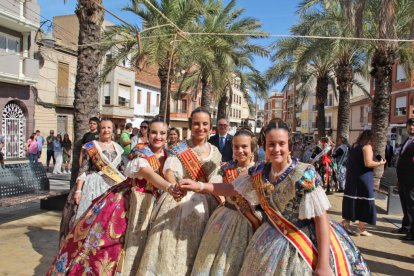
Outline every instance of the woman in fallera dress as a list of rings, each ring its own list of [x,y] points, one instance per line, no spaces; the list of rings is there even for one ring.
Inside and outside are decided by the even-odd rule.
[[[76,221],[81,217],[91,204],[93,199],[97,198],[113,186],[120,183],[126,179],[122,173],[124,169],[121,156],[123,152],[122,147],[116,143],[112,141],[113,129],[113,122],[109,119],[103,118],[99,124],[100,128],[99,141],[92,141],[83,145],[81,152],[80,165],[78,177],[74,186],[71,190],[64,208],[60,228],[60,245],[68,233],[72,228]],[[109,173],[103,173],[104,168]]]
[[[110,189],[104,194],[95,200],[90,207],[74,226],[61,247],[58,255],[49,270],[48,275],[82,275],[86,272],[96,275],[113,275],[118,272],[124,275],[134,275],[136,269],[145,244],[151,212],[160,188],[173,196],[177,196],[173,186],[158,175],[165,160],[166,154],[163,148],[166,141],[166,125],[158,119],[154,119],[150,126],[149,138],[150,146],[138,145],[134,148],[130,157],[134,159],[126,166],[125,173],[129,178],[122,183]]]
[[[237,195],[226,197],[225,204],[216,209],[210,218],[205,230],[196,258],[192,272],[192,275],[238,275],[240,269],[243,262],[245,250],[254,232],[261,224],[263,215],[255,206],[251,206],[244,198],[237,194]],[[219,173],[222,175],[224,184],[214,184],[214,190],[208,189],[213,187],[206,183],[202,192],[210,193],[213,192],[217,195],[221,195],[220,190],[226,191],[228,186],[240,184],[241,181],[235,180],[247,175],[248,169],[254,165],[253,160],[256,147],[256,140],[253,133],[249,130],[245,129],[240,129],[234,136],[232,141],[234,160],[223,164]],[[200,183],[193,181],[193,187],[186,185],[186,189],[196,191],[200,191]]]
[[[205,227],[210,216],[218,204],[217,199],[212,195],[189,192],[178,202],[169,194],[163,194],[154,210],[154,220],[148,236],[147,243],[139,266],[138,275],[189,275],[193,266],[194,261]],[[163,170],[164,176],[169,182],[174,183],[183,178],[189,178],[202,182],[215,181],[221,182],[222,178],[217,174],[220,167],[221,155],[216,147],[207,142],[211,128],[211,116],[208,110],[202,108],[198,108],[193,111],[189,122],[191,130],[191,138],[180,142],[171,148]]]
[[[353,242],[340,225],[329,221],[326,212],[330,204],[321,186],[321,179],[312,165],[301,163],[290,158],[290,133],[287,124],[279,119],[273,119],[265,128],[265,151],[270,163],[261,163],[249,170],[249,176],[241,177],[234,182],[234,191],[227,190],[226,195],[239,193],[253,205],[260,205],[264,212],[266,217],[263,223],[254,233],[244,255],[244,260],[239,275],[370,275],[370,271],[360,253]],[[184,190],[188,181],[184,180],[179,183]],[[235,182],[247,182],[238,184]]]

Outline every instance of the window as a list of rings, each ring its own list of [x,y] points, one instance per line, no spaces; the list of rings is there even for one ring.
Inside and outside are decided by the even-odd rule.
[[[139,89],[137,91],[137,104],[141,104],[141,99],[142,91],[143,90]]]
[[[187,113],[187,99],[182,99],[182,113]]]
[[[58,62],[58,74],[57,78],[58,88],[57,86],[58,97],[68,98],[69,94],[69,64]]]
[[[150,113],[151,103],[151,92],[147,92],[147,98],[146,109],[146,113]]]
[[[111,99],[110,94],[109,83],[105,83],[103,90],[104,102],[105,105],[107,105],[111,104]]]
[[[20,51],[20,39],[16,37],[11,36],[0,33],[0,51],[3,51],[11,53],[19,53]]]
[[[68,132],[68,116],[64,115],[58,115],[57,118],[57,134],[61,134],[62,136]]]
[[[131,92],[130,86],[123,85],[119,85],[118,96],[118,104],[121,106],[129,107],[130,99],[130,90]]]
[[[395,111],[394,115],[397,116],[401,116],[406,115],[407,99],[407,97],[405,96],[401,97],[396,97],[395,106]]]
[[[405,81],[407,78],[404,66],[401,64],[397,64],[396,69],[396,82],[398,82]]]
[[[160,105],[160,94],[157,94],[156,97],[156,106],[159,107]]]

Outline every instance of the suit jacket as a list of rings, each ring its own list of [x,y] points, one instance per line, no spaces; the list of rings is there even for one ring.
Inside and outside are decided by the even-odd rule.
[[[397,166],[397,176],[400,183],[403,184],[403,182],[412,183],[410,184],[414,185],[414,180],[413,182],[412,177],[414,170],[414,141],[409,144],[403,153],[402,150],[407,142],[408,139],[402,144]]]
[[[225,143],[223,149],[220,149],[219,144],[219,134],[216,134],[209,139],[209,142],[213,145],[217,147],[222,155],[222,162],[227,162],[233,159],[232,141],[233,137],[232,135],[228,134],[227,135],[225,141]]]

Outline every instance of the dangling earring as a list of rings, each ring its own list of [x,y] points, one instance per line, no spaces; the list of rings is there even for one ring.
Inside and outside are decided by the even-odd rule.
[[[292,161],[291,155],[289,154],[287,158],[288,163],[291,163]]]

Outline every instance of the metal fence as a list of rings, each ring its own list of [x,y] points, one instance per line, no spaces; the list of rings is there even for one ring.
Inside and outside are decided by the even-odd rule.
[[[4,118],[3,132],[5,137],[5,159],[12,158],[24,158],[26,154],[25,149],[25,130],[26,122],[24,117],[22,118]]]

